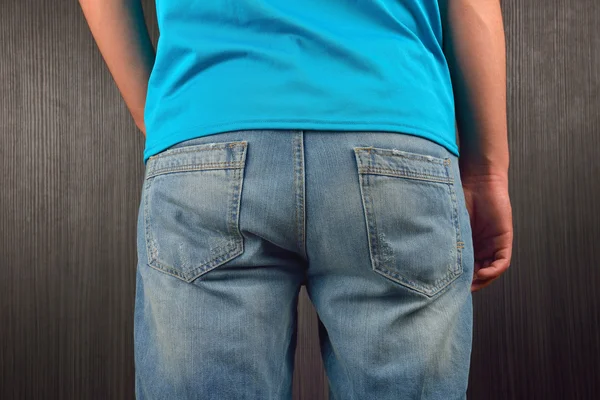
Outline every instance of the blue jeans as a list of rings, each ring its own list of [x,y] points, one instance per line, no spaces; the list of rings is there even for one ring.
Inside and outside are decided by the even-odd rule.
[[[458,158],[438,143],[414,135],[386,132],[305,131],[297,130],[242,130],[204,136],[181,142],[151,157],[147,162],[138,217],[137,245],[138,251],[134,326],[136,399],[268,400],[291,399],[297,323],[297,300],[303,284],[319,316],[319,337],[332,400],[466,399],[472,340],[472,298],[470,287],[473,276],[474,258],[470,223],[460,179]]]

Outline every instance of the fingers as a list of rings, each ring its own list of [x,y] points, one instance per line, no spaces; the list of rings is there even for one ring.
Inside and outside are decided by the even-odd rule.
[[[480,274],[476,273],[474,277],[472,282],[471,289],[472,292],[480,290],[488,286],[497,279],[501,276],[501,272],[496,275],[487,277],[480,277]],[[486,261],[485,265],[488,265],[490,261]],[[487,270],[483,270],[486,271],[487,273]]]
[[[488,286],[502,275],[510,266],[511,252],[511,248],[499,250],[495,255],[495,260],[487,259],[482,262],[477,260],[475,263],[474,274],[471,289],[471,293],[482,289]]]
[[[508,269],[510,265],[511,255],[511,247],[507,247],[497,251],[494,256],[494,261],[487,259],[484,262],[482,267],[480,268],[475,267],[475,277],[481,280],[487,280],[498,277]]]
[[[482,289],[488,286],[494,281],[499,277],[497,277],[486,281],[483,281],[476,279],[472,282],[471,288],[471,292],[474,292]]]
[[[487,280],[499,277],[503,273],[509,268],[510,264],[509,259],[503,258],[494,261],[490,263],[489,259],[485,261],[483,267],[476,272],[476,278],[480,280]]]

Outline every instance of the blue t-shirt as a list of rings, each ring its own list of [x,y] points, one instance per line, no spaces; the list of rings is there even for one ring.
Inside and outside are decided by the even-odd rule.
[[[288,129],[397,132],[417,135],[436,142],[458,156],[456,139],[453,92],[447,63],[442,48],[442,24],[438,0],[156,0],[159,35],[155,61],[149,81],[144,116],[146,131],[144,162],[151,156],[179,142],[196,137],[229,131],[251,129]]]

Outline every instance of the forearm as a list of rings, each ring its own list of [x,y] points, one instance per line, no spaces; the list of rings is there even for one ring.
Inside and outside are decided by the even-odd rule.
[[[500,0],[447,0],[444,30],[444,49],[448,62],[452,78],[456,110],[456,115],[460,146],[460,164],[465,173],[474,174],[490,174],[508,178],[509,156],[507,133],[506,98],[506,64],[504,31],[500,4]]]
[[[114,80],[137,126],[144,130],[144,108],[148,81],[155,57],[155,52],[149,36],[143,15],[141,0],[79,0],[82,9],[92,34]]]

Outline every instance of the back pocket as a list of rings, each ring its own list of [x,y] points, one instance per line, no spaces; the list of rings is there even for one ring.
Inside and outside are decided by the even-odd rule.
[[[241,255],[244,250],[243,238],[239,229],[239,215],[246,156],[247,142],[243,141],[192,145],[168,149],[148,159],[146,166],[144,205],[145,239],[149,266],[188,282],[192,281],[211,270]]]
[[[367,228],[372,269],[391,280],[426,296],[435,296],[462,274],[461,250],[462,246],[458,218],[458,207],[449,158],[442,158],[393,149],[369,147],[354,147],[357,163],[362,202]]]

